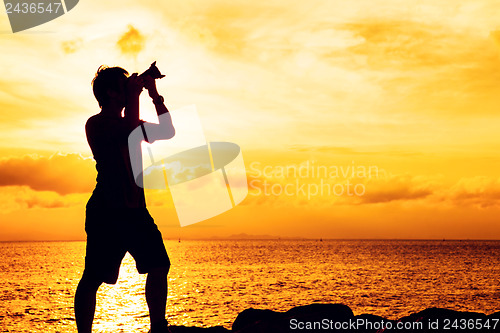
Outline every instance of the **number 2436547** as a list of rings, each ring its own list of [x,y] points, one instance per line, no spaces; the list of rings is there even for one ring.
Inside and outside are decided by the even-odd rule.
[[[443,329],[448,330],[462,330],[466,329],[477,330],[495,330],[499,321],[500,320],[495,318],[491,319],[484,319],[478,318],[480,319],[458,319],[452,320],[448,319],[444,319],[444,324]]]
[[[60,2],[48,3],[37,3],[33,2],[27,3],[29,2],[19,3],[15,4],[7,2],[5,3],[7,14],[34,14],[53,13],[57,14],[62,10],[62,6]]]

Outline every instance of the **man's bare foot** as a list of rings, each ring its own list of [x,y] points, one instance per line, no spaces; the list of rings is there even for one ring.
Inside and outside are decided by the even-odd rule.
[[[151,333],[171,333],[171,332],[168,327],[168,321],[166,320],[163,321],[158,323],[153,323],[151,326],[151,330],[148,332]]]

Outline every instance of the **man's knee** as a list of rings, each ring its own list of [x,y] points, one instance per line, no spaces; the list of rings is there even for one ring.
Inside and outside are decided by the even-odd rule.
[[[160,267],[156,267],[150,270],[149,274],[160,275],[162,275],[167,276],[170,268],[170,264],[168,264],[168,265]]]
[[[84,271],[83,275],[80,281],[78,286],[79,288],[83,288],[89,290],[93,290],[97,291],[103,282],[102,281],[86,271]]]

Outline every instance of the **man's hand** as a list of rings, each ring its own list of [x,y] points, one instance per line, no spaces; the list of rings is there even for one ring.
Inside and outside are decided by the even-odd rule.
[[[127,91],[127,95],[132,96],[139,96],[142,91],[144,87],[144,78],[142,77],[138,77],[138,73],[133,73],[127,80],[126,87]]]
[[[143,78],[139,77],[136,72],[127,78],[126,85],[126,102],[124,114],[125,119],[129,122],[130,126],[134,128],[139,125],[139,96],[142,91],[144,84]]]
[[[153,99],[153,100],[159,96],[159,94],[156,87],[156,80],[151,77],[152,76],[147,75],[143,77],[144,81],[144,86],[148,91],[149,96]]]

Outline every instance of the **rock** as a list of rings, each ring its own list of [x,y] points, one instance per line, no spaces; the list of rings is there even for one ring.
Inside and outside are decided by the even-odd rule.
[[[485,318],[486,316],[485,314],[473,312],[461,312],[447,309],[435,308],[429,308],[402,318],[399,320],[403,322],[408,321],[413,321],[420,320],[418,321],[429,319],[446,319],[444,318],[453,319],[468,319]]]
[[[284,313],[289,317],[299,318],[304,316],[313,317],[319,317],[324,318],[324,315],[328,315],[333,316],[339,319],[342,319],[354,317],[352,310],[347,306],[342,304],[323,304],[318,303],[314,304],[295,307]]]
[[[249,308],[239,313],[232,325],[232,331],[240,331],[247,327],[255,326],[265,322],[278,321],[283,318],[283,313],[270,310],[265,310]]]
[[[352,310],[347,306],[340,304],[312,304],[310,305],[296,307],[291,309],[286,312],[276,312],[268,310],[247,309],[239,314],[233,324],[232,331],[239,333],[267,333],[296,332],[298,327],[303,325],[305,328],[309,325],[315,325],[312,323],[323,323],[324,320],[333,321],[347,321],[354,318]],[[301,329],[299,331],[308,331]]]
[[[354,320],[356,324],[361,323],[360,328],[356,327],[356,329],[351,329],[354,333],[356,330],[360,332],[384,332],[384,329],[388,327],[388,325],[392,325],[391,327],[395,326],[395,321],[386,319],[382,317],[370,314],[360,314],[362,315],[354,316]]]
[[[404,326],[395,332],[410,332],[412,331],[437,333],[442,332],[483,332],[487,331],[491,332],[495,332],[496,330],[486,330],[474,326],[478,323],[484,324],[489,317],[483,313],[469,312],[464,312],[438,308],[429,308],[402,318],[398,321]],[[500,324],[496,329],[500,331]]]
[[[194,333],[198,332],[219,333],[272,333],[295,332],[337,332],[370,333],[416,332],[420,333],[480,332],[500,332],[500,311],[490,315],[473,312],[465,312],[436,308],[431,308],[405,316],[398,320],[389,320],[379,316],[368,314],[363,314],[355,316],[348,306],[340,304],[313,304],[295,307],[285,312],[250,308],[240,313],[235,320],[232,326],[232,330],[228,330],[221,326],[206,328],[175,326],[170,327],[172,333]],[[478,327],[479,322],[482,326],[489,322],[489,328]],[[466,327],[462,328],[465,322]]]

